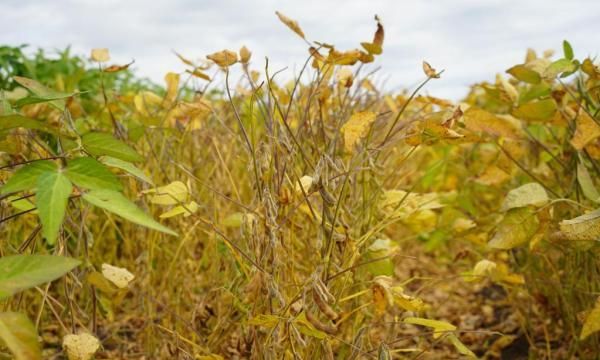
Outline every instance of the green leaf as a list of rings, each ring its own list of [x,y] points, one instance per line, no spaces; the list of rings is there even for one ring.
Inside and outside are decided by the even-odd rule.
[[[22,86],[26,88],[34,94],[39,98],[44,98],[49,99],[50,104],[60,110],[64,109],[66,105],[64,98],[72,96],[74,94],[64,94],[49,88],[45,86],[34,80],[28,78],[17,76],[13,76],[13,79],[17,82]]]
[[[596,202],[600,202],[600,194],[596,188],[590,175],[587,169],[583,163],[579,162],[577,166],[577,179],[585,197],[592,201]]]
[[[73,96],[77,93],[73,93],[71,94],[59,94],[48,96],[29,96],[22,98],[18,100],[14,103],[15,107],[19,108],[26,105],[41,103],[47,102],[56,104],[60,104],[62,100]]]
[[[48,160],[41,160],[39,161],[35,161],[22,167],[14,173],[0,190],[0,193],[4,194],[16,192],[33,190],[36,187],[38,178],[42,173],[57,171],[58,167],[55,162]]]
[[[45,172],[39,176],[36,195],[36,204],[42,227],[43,234],[49,244],[52,245],[55,243],[59,230],[64,218],[69,196],[72,191],[72,184],[62,172]]]
[[[4,312],[0,314],[0,337],[1,341],[11,352],[16,360],[35,360],[42,359],[41,347],[38,341],[38,336],[35,327],[27,317],[23,314],[12,312]]]
[[[103,164],[91,157],[81,157],[76,159],[69,161],[65,174],[75,185],[85,189],[95,189],[122,190],[122,186],[117,177]]]
[[[0,116],[0,130],[9,130],[17,128],[23,128],[28,129],[39,130],[47,132],[56,135],[57,131],[51,128],[45,123],[41,121],[36,120],[20,115],[13,114],[11,115]]]
[[[572,61],[568,59],[563,58],[553,62],[545,69],[544,73],[544,77],[551,79],[555,78],[558,74],[563,73],[570,73],[577,69],[577,64]]]
[[[113,136],[107,133],[91,132],[84,135],[81,140],[84,148],[91,154],[97,156],[106,155],[127,161],[135,162],[144,160],[145,159],[131,147],[123,142],[114,138]]]
[[[448,335],[448,338],[455,348],[459,353],[468,357],[477,359],[477,356],[460,341],[456,335],[452,333]]]
[[[60,256],[44,255],[13,255],[0,258],[0,300],[10,296],[16,293],[41,284],[52,281],[62,276],[80,264],[80,261],[73,258]]]
[[[574,53],[571,44],[566,40],[564,40],[563,43],[563,47],[564,57],[569,60],[573,60],[574,56]]]
[[[533,101],[529,102],[521,105],[512,111],[512,115],[519,118],[530,121],[541,121],[551,119],[554,115],[556,111],[556,106],[555,102],[551,99],[543,99],[545,100]]]
[[[112,167],[118,168],[125,171],[143,181],[151,185],[154,185],[153,181],[140,169],[135,166],[132,163],[108,156],[105,156],[100,159],[102,163]]]
[[[520,65],[516,65],[505,71],[510,74],[517,79],[524,82],[532,84],[538,84],[541,82],[541,78],[540,74],[533,70],[522,64]]]
[[[438,338],[445,333],[451,332],[456,330],[456,326],[444,321],[435,320],[423,318],[413,317],[408,317],[403,320],[404,323],[424,326],[428,327],[433,328],[434,332],[434,338]]]
[[[524,91],[520,92],[519,104],[527,103],[533,100],[541,98],[550,96],[551,92],[551,86],[545,83],[539,83],[541,84],[534,85]]]
[[[159,231],[172,235],[177,236],[177,233],[157,222],[139,208],[122,194],[118,192],[109,190],[93,190],[83,195],[83,198],[91,204],[106,210],[124,218],[125,219],[137,224]]]
[[[519,207],[510,210],[506,213],[498,226],[494,235],[487,245],[490,247],[496,249],[508,250],[527,243],[537,231],[539,226],[539,221],[534,210],[530,207]]]

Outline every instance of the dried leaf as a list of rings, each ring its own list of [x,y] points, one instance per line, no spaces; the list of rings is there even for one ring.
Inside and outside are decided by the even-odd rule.
[[[97,338],[90,334],[86,333],[81,333],[77,335],[72,334],[66,335],[63,339],[63,347],[66,351],[69,360],[91,360],[99,348],[100,346],[100,342]]]
[[[597,209],[591,212],[572,219],[561,221],[559,225],[562,233],[568,240],[579,241],[595,241],[600,239],[600,209]]]
[[[284,15],[280,12],[276,10],[276,14],[280,20],[282,22],[289,28],[298,35],[302,38],[305,39],[305,35],[297,22],[297,21],[291,19]]]
[[[430,64],[425,61],[423,61],[422,66],[423,66],[423,70],[427,77],[432,78],[440,78],[440,76],[436,71],[434,68],[432,68]]]
[[[130,63],[123,65],[112,65],[102,70],[103,72],[112,73],[122,71],[128,69],[135,61],[136,60],[132,60]]]
[[[111,282],[119,288],[126,288],[129,284],[136,277],[131,273],[127,269],[114,266],[104,263],[102,266],[102,275]]]

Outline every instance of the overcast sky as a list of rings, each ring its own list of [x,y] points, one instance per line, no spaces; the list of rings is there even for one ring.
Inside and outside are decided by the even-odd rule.
[[[379,15],[386,30],[383,56],[377,57],[376,64],[381,66],[380,77],[387,79],[387,89],[410,87],[422,79],[421,62],[425,59],[437,69],[446,69],[442,79],[434,81],[425,91],[433,95],[457,99],[466,94],[469,84],[483,80],[492,80],[496,74],[523,60],[526,48],[531,47],[540,52],[551,48],[561,52],[562,39],[569,39],[577,56],[600,54],[600,0],[454,0],[448,1],[406,0],[311,0],[285,1],[263,0],[227,0],[213,1],[191,0],[0,0],[0,44],[19,45],[24,43],[49,50],[71,46],[76,53],[87,55],[95,47],[109,47],[114,62],[126,63],[135,58],[136,73],[162,83],[163,75],[169,71],[183,72],[184,66],[173,54],[172,49],[190,58],[199,58],[224,48],[238,49],[245,44],[253,53],[253,65],[263,68],[264,57],[268,56],[274,70],[286,66],[291,75],[305,60],[308,52],[302,40],[282,25],[273,12],[277,10],[298,21],[309,39],[332,43],[341,49],[356,48],[361,41],[370,41],[375,30],[374,13]]]

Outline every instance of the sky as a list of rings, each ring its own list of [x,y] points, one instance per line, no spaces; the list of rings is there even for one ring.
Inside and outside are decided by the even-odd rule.
[[[283,76],[292,76],[299,71],[308,54],[306,44],[279,21],[274,12],[278,11],[298,21],[308,39],[335,44],[338,49],[347,50],[359,47],[360,42],[371,40],[375,29],[374,15],[378,14],[385,28],[384,53],[376,59],[374,67],[381,67],[377,76],[389,90],[410,89],[423,79],[421,63],[426,59],[434,68],[446,70],[441,79],[430,82],[424,93],[456,100],[466,95],[470,84],[484,80],[493,80],[496,74],[522,62],[527,48],[533,48],[540,53],[547,49],[554,49],[560,54],[563,39],[569,39],[577,57],[600,55],[600,0],[446,0],[320,0],[282,1],[268,0],[224,1],[184,0],[0,0],[0,45],[14,45],[29,44],[32,50],[40,47],[50,52],[70,45],[75,53],[87,56],[92,48],[109,47],[113,63],[126,63],[135,58],[133,67],[137,74],[161,83],[168,71],[182,72],[185,68],[173,51],[194,59],[227,48],[238,50],[243,44],[253,52],[252,65],[264,69],[264,58],[268,57],[273,71],[288,67]]]

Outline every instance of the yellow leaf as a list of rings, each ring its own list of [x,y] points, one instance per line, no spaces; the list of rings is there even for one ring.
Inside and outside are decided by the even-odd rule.
[[[326,60],[329,63],[337,65],[353,65],[360,61],[365,62],[369,62],[371,61],[368,55],[365,57],[364,53],[357,49],[341,52],[334,49],[330,49],[328,56]]]
[[[136,110],[140,113],[145,116],[151,116],[156,110],[160,109],[160,105],[162,104],[163,100],[161,97],[154,93],[149,91],[142,91],[134,96],[134,103]]]
[[[482,277],[488,277],[496,282],[503,282],[516,285],[524,284],[524,278],[520,275],[510,273],[506,265],[504,264],[498,264],[492,261],[486,260],[485,259],[478,262],[471,273],[475,278],[471,280],[478,280]]]
[[[593,333],[600,331],[600,298],[598,298],[593,309],[589,313],[586,317],[581,331],[580,338],[582,340],[586,338]]]
[[[197,355],[193,358],[196,360],[223,360],[225,359],[221,356],[217,354],[212,354],[208,355]]]
[[[495,185],[499,185],[505,182],[510,179],[510,175],[506,172],[495,165],[491,165],[486,168],[482,174],[474,180],[479,183],[490,186]]]
[[[166,93],[165,100],[169,103],[170,103],[174,102],[177,96],[180,78],[180,75],[175,73],[170,72],[165,75],[166,88],[167,92]]]
[[[570,141],[571,145],[578,151],[582,150],[586,145],[600,136],[600,126],[587,113],[582,111],[578,116],[576,120],[576,129],[575,133]]]
[[[360,112],[354,113],[346,123],[342,126],[341,131],[344,137],[344,142],[346,151],[351,152],[353,151],[354,147],[361,138],[365,136],[372,123],[376,120],[376,114],[372,112],[366,111],[364,112]]]
[[[129,283],[136,277],[126,269],[114,266],[104,263],[102,266],[102,275],[111,282],[119,288],[124,288],[128,287]]]
[[[110,295],[110,294],[114,294],[117,290],[116,286],[100,273],[96,271],[91,271],[86,277],[87,282],[94,287],[99,290]]]
[[[538,207],[545,205],[549,200],[546,190],[538,183],[533,182],[521,186],[510,191],[506,197],[501,208],[501,211],[507,211],[514,208],[522,207],[532,205]]]
[[[559,225],[561,231],[568,240],[579,241],[597,241],[600,237],[600,209],[597,209],[591,212],[572,219],[561,221]]]
[[[252,54],[246,46],[243,46],[239,51],[240,58],[240,62],[244,64],[246,64],[248,63],[250,59]]]
[[[419,211],[431,210],[445,207],[440,201],[440,195],[436,193],[408,193],[402,190],[386,190],[383,194],[382,200],[378,207],[389,217],[405,217]]]
[[[408,324],[419,325],[428,327],[433,328],[434,332],[433,338],[437,339],[445,333],[451,332],[456,330],[456,326],[444,321],[434,320],[424,318],[412,317],[408,317],[403,320],[403,322]]]
[[[517,102],[518,98],[519,98],[519,94],[517,90],[510,82],[505,79],[502,75],[498,74],[497,76],[497,80],[501,85],[506,94],[508,95],[513,103]]]
[[[342,67],[344,68],[339,69],[336,74],[336,81],[337,79],[339,85],[348,88],[352,86],[353,82],[353,73],[350,68],[346,67]]]
[[[248,324],[250,325],[259,326],[267,328],[273,328],[279,324],[284,319],[274,315],[273,315],[260,314],[248,320]]]
[[[298,35],[302,38],[305,39],[305,35],[297,22],[297,21],[291,19],[286,16],[280,12],[276,10],[276,14],[280,20],[282,22],[289,28]]]
[[[391,287],[391,291],[393,296],[394,303],[406,311],[419,312],[425,309],[425,305],[423,300],[411,296],[404,293],[404,289],[399,286]]]
[[[176,216],[183,214],[185,218],[191,215],[197,211],[199,206],[198,205],[195,201],[191,201],[191,202],[185,205],[186,206],[181,205],[177,206],[170,210],[160,215],[160,218],[168,218]]]
[[[194,62],[186,58],[180,54],[174,51],[173,51],[176,56],[185,64],[190,66],[195,67],[195,66]]]
[[[477,358],[477,356],[461,342],[455,334],[450,334],[449,333],[448,338],[453,345],[459,353],[468,357],[473,358]]]
[[[97,338],[90,334],[86,333],[81,333],[77,335],[73,334],[66,335],[63,339],[63,347],[66,351],[69,360],[91,360],[99,348],[100,346],[100,342]]]
[[[488,244],[491,248],[507,250],[519,246],[528,242],[537,231],[539,227],[539,221],[533,210],[529,207],[519,207],[508,210],[498,226],[494,235]]]
[[[162,205],[175,205],[185,201],[189,195],[189,191],[187,187],[183,182],[179,181],[175,181],[167,185],[149,190],[144,191],[143,193],[148,194],[155,194],[150,198],[150,202],[155,204]]]
[[[308,195],[314,180],[312,176],[305,175],[300,178],[300,183],[296,183],[295,186],[295,192],[298,194],[302,195],[302,191]]]
[[[484,260],[479,261],[475,266],[472,272],[472,275],[479,277],[486,276],[491,276],[495,273],[497,266],[495,262],[484,259]]]
[[[96,48],[91,50],[91,59],[96,62],[106,62],[110,60],[109,50],[106,48]]]
[[[557,109],[554,100],[550,99],[543,99],[545,100],[532,101],[521,105],[516,108],[512,111],[512,115],[519,118],[529,121],[542,121],[550,119],[555,115]]]
[[[234,64],[238,61],[238,57],[236,52],[226,49],[206,56],[207,58],[215,63],[219,66],[224,68]]]
[[[368,53],[370,55],[378,55],[382,53],[382,49],[384,38],[384,30],[383,26],[380,21],[379,17],[376,14],[375,19],[377,22],[377,28],[373,38],[372,42],[362,42],[361,45]]]
[[[193,76],[209,81],[211,80],[209,76],[203,72],[197,69],[191,70],[190,71],[189,69],[185,71]]]
[[[496,136],[500,136],[510,138],[520,138],[520,129],[516,123],[509,118],[497,116],[485,110],[474,107],[471,107],[463,113],[463,118],[466,128],[474,132],[480,133],[479,132]]]
[[[455,220],[452,225],[452,230],[458,233],[461,233],[476,227],[477,225],[473,220],[461,217]]]

